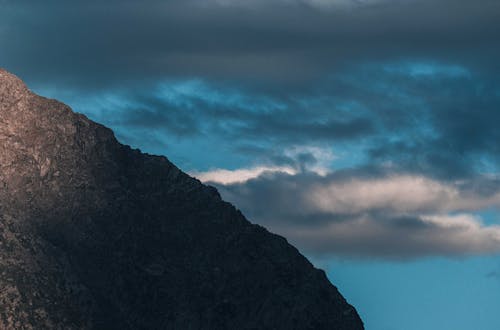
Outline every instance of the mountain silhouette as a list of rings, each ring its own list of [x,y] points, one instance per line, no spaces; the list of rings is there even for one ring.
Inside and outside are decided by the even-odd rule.
[[[165,157],[148,155],[119,143],[111,130],[86,118],[58,101],[41,97],[31,92],[19,78],[0,69],[0,329],[320,329],[353,330],[364,329],[356,311],[328,280],[324,272],[315,268],[285,239],[249,222],[234,206],[222,200],[215,188],[203,184],[181,171]]]

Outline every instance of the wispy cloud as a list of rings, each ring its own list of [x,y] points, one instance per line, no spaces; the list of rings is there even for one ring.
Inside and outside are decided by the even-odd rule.
[[[210,183],[223,184],[223,185],[247,182],[249,180],[257,178],[266,175],[277,173],[284,173],[292,175],[296,174],[297,170],[291,167],[267,166],[257,166],[255,167],[232,170],[216,169],[205,172],[191,172],[192,175],[203,182]]]
[[[289,165],[285,166],[267,165],[262,165],[245,168],[241,168],[232,170],[222,169],[214,169],[203,172],[192,171],[190,174],[202,181],[207,183],[227,185],[242,183],[265,176],[273,177],[273,175],[278,174],[296,175],[300,173],[308,172],[316,174],[320,176],[325,176],[331,172],[330,166],[335,157],[331,149],[311,146],[294,146],[284,150],[284,157],[287,158]]]

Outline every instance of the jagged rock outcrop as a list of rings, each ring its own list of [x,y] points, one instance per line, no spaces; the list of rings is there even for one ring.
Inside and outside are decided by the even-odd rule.
[[[188,176],[163,157],[147,155],[117,142],[112,131],[72,111],[64,104],[35,95],[15,76],[0,69],[0,329],[321,329],[356,330],[364,328],[357,313],[328,281],[323,271],[317,270],[284,239],[248,222],[238,210],[222,200],[216,190]]]

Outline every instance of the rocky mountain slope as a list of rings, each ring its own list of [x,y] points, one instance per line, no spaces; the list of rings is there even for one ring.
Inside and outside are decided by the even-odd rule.
[[[15,76],[0,69],[0,329],[314,329],[358,330],[364,327],[355,309],[346,302],[322,271],[316,269],[284,239],[248,222],[238,210],[222,200],[216,190],[188,176],[163,157],[147,155],[117,142],[112,131],[74,112],[64,104],[35,95]]]

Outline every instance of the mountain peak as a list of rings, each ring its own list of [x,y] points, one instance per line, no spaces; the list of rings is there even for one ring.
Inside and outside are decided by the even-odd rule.
[[[28,91],[27,87],[21,79],[5,70],[5,69],[0,68],[0,98],[2,106],[6,97],[10,98],[15,99],[20,96],[24,93]]]
[[[215,189],[204,185],[184,173],[163,157],[147,155],[117,142],[111,130],[75,113],[67,105],[32,94],[16,76],[0,70],[0,237],[0,328],[77,329],[320,329],[359,330],[363,325],[355,309],[349,305],[321,271],[316,269],[293,247],[285,239],[249,222],[234,206],[222,201]]]

